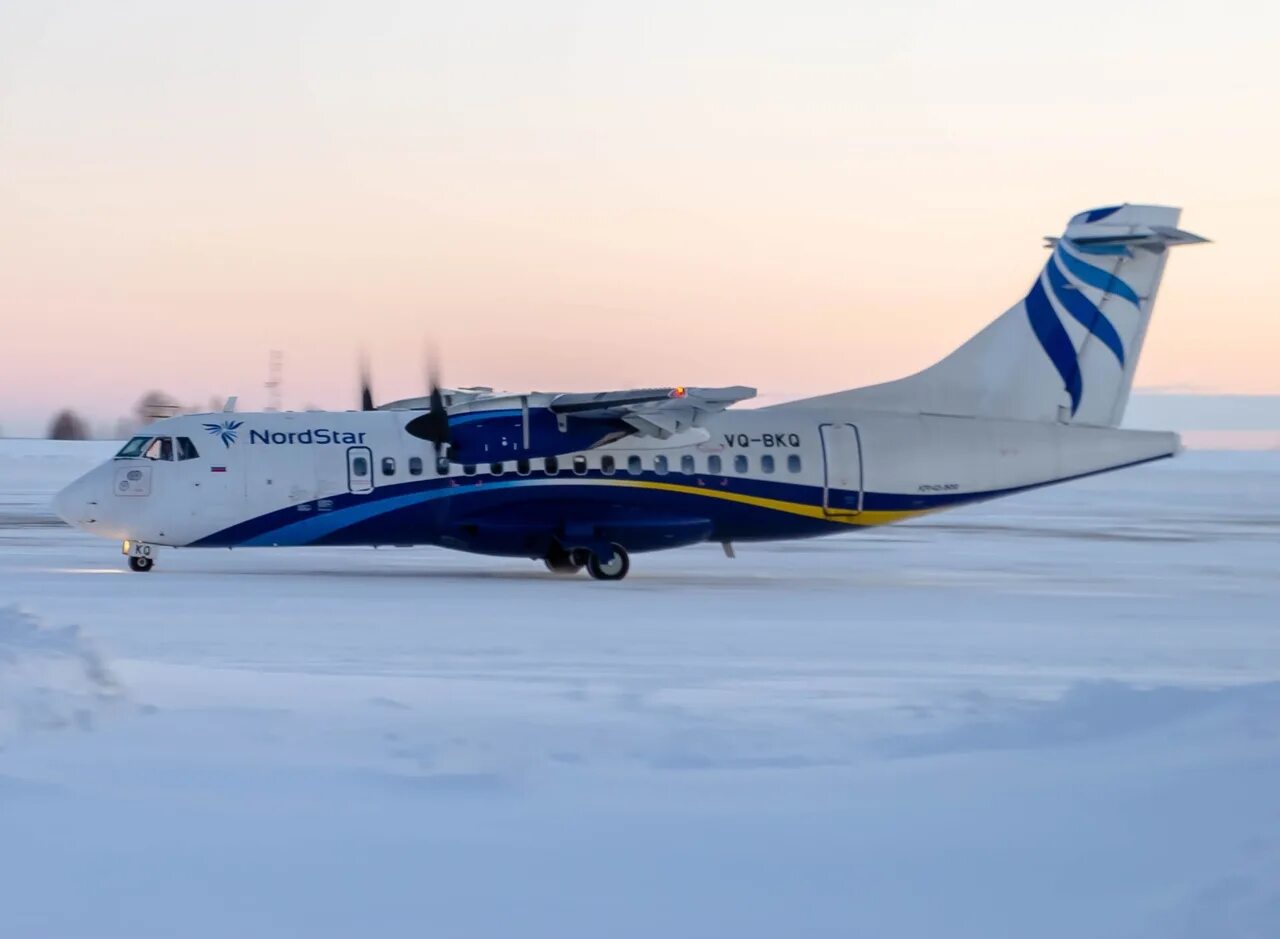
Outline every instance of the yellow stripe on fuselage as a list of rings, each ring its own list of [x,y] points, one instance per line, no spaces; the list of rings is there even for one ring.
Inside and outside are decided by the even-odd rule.
[[[864,511],[853,514],[829,514],[819,505],[767,498],[726,491],[668,483],[637,480],[599,480],[606,485],[632,487],[709,497],[827,521],[861,527],[867,527],[887,524],[937,511],[944,507],[887,511]]]

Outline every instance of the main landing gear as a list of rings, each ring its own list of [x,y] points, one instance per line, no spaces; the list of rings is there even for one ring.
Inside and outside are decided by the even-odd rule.
[[[589,574],[593,579],[605,581],[615,581],[623,579],[629,571],[629,556],[620,545],[612,544],[612,556],[603,561],[599,553],[591,552],[588,558],[586,565]]]
[[[610,544],[607,558],[601,559],[604,552],[581,548],[566,550],[558,547],[544,558],[544,564],[550,572],[561,575],[574,575],[585,567],[589,575],[594,579],[605,581],[614,581],[623,579],[629,571],[630,564],[627,552],[619,544]]]
[[[583,549],[567,551],[557,546],[544,559],[544,564],[551,573],[562,575],[575,575],[586,565],[588,553]]]
[[[149,572],[154,568],[156,551],[153,545],[127,540],[122,543],[122,553],[128,556],[128,564],[131,571],[141,573]]]

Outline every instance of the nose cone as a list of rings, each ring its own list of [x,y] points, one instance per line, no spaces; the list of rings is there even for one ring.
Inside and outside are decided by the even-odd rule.
[[[52,502],[52,506],[56,514],[68,525],[73,524],[71,520],[72,512],[72,505],[69,493],[70,487],[65,487],[54,496]]]
[[[89,477],[85,476],[71,483],[56,494],[52,503],[55,512],[65,522],[73,527],[86,528],[97,520],[95,511],[98,500],[94,492],[95,488]]]

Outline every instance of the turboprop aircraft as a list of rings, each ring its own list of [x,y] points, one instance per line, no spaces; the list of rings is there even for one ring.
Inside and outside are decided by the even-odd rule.
[[[855,530],[1172,456],[1181,448],[1176,433],[1119,430],[1170,247],[1206,240],[1179,229],[1177,208],[1125,204],[1084,211],[1071,219],[1061,237],[1048,238],[1049,257],[1022,299],[953,353],[920,373],[899,380],[758,409],[730,409],[755,389],[678,387],[594,393],[514,393],[433,387],[428,396],[375,407],[366,376],[361,411],[186,414],[150,424],[115,455],[56,495],[55,509],[69,524],[121,541],[132,571],[150,571],[161,546],[230,548],[317,545],[434,545],[484,554],[533,558],[557,574],[586,570],[598,580],[619,580],[629,573],[629,554],[717,541],[731,557],[734,542],[800,538]]]

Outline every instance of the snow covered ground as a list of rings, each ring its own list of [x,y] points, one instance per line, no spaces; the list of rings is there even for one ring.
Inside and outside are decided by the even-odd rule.
[[[154,574],[127,574],[116,546],[67,529],[50,516],[47,495],[110,448],[0,440],[0,937],[303,936],[507,936],[1278,937],[1280,925],[1280,453],[1199,454],[858,536],[741,548],[733,562],[711,547],[635,557],[632,576],[620,585],[552,578],[535,565],[426,550],[165,551]]]

